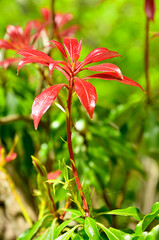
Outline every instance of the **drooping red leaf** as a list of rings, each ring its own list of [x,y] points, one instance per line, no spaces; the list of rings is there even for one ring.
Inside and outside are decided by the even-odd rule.
[[[44,65],[49,66],[49,64],[55,64],[55,61],[49,56],[45,53],[37,50],[31,49],[23,49],[25,50],[21,50],[17,52],[19,54],[25,57],[26,58],[24,58],[19,62],[17,72],[18,73],[20,68],[24,65],[28,63],[39,63]]]
[[[48,173],[47,178],[48,176],[48,180],[52,180],[56,179],[61,175],[61,171],[59,170],[54,171],[56,172],[52,172]]]
[[[108,59],[120,56],[120,54],[116,52],[108,50],[107,48],[97,48],[95,49],[88,54],[81,64],[82,66],[92,63],[105,60]]]
[[[75,78],[74,87],[75,85],[75,90],[82,104],[87,111],[91,119],[92,119],[97,99],[97,96],[95,87],[90,83],[78,78]]]
[[[15,51],[15,48],[12,44],[5,40],[1,39],[0,40],[0,48],[10,49],[14,49]]]
[[[133,80],[126,77],[127,76],[122,76],[124,77],[123,80],[117,80],[120,82],[124,84],[125,84],[138,87],[142,89],[142,91],[144,91],[145,93],[145,91],[140,84],[139,84]]]
[[[21,60],[18,58],[9,58],[3,61],[0,61],[0,66],[3,66],[5,69],[9,67],[8,66],[15,62],[17,62]]]
[[[54,40],[49,41],[52,42],[59,50],[66,59],[67,59],[67,55],[65,50],[61,43],[58,42]]]
[[[45,53],[37,50],[28,48],[28,49],[19,50],[17,53],[25,57],[38,57],[49,63],[53,62],[53,59]]]
[[[78,43],[77,39],[73,38],[64,38],[64,45],[71,59],[77,61],[79,59],[82,45],[82,39],[78,42],[80,43]]]
[[[154,20],[155,8],[155,4],[154,0],[145,0],[145,11],[148,19],[150,20]]]
[[[17,72],[18,75],[19,73],[19,71],[22,66],[29,63],[38,63],[44,65],[49,66],[49,63],[48,62],[43,60],[43,58],[37,57],[27,57],[22,59],[21,59],[18,65]]]
[[[8,154],[6,158],[5,159],[6,163],[7,162],[14,160],[17,156],[17,154],[13,152],[13,153]]]
[[[138,87],[142,89],[144,92],[144,90],[141,85],[136,82],[135,81],[128,78],[124,76],[123,75],[123,79],[119,78],[118,78],[113,74],[115,73],[96,73],[98,74],[94,74],[84,78],[82,79],[85,80],[95,78],[105,80],[115,80],[121,82],[121,83],[129,85]]]
[[[32,108],[32,113],[34,124],[35,129],[37,129],[39,123],[41,118],[43,115],[45,113],[56,98],[60,90],[65,84],[58,84],[53,86],[52,86],[46,89],[39,95],[35,98]]]
[[[115,73],[113,74],[117,76],[115,77],[121,78],[122,80],[123,76],[120,69],[115,65],[110,63],[104,63],[102,64],[101,64],[89,67],[82,69],[83,70],[88,69],[86,70],[96,71],[100,71],[105,72],[109,74],[110,73]]]

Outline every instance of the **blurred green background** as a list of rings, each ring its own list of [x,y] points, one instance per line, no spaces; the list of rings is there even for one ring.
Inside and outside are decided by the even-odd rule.
[[[73,103],[72,117],[79,132],[73,131],[73,141],[76,161],[81,180],[96,190],[93,196],[93,206],[97,209],[104,207],[108,201],[111,208],[126,207],[133,205],[139,207],[143,213],[149,212],[153,203],[157,200],[159,192],[158,178],[159,146],[159,37],[150,41],[150,58],[151,104],[147,105],[146,96],[139,88],[129,86],[113,81],[91,80],[92,84],[96,87],[98,98],[93,121],[91,121],[77,98]],[[74,16],[72,23],[79,24],[79,30],[75,35],[78,40],[83,39],[81,60],[93,49],[99,47],[105,47],[121,54],[122,58],[111,59],[107,61],[118,65],[124,75],[138,82],[145,88],[144,56],[145,36],[145,24],[144,1],[124,0],[113,1],[107,0],[61,0],[55,2],[55,12],[71,12]],[[42,118],[45,125],[40,124],[38,130],[34,131],[33,122],[21,120],[0,125],[1,144],[9,151],[16,135],[18,135],[19,140],[16,146],[17,158],[14,162],[9,163],[15,183],[24,191],[26,196],[34,205],[36,201],[32,196],[33,190],[36,186],[36,174],[31,161],[31,155],[37,156],[46,166],[48,171],[57,170],[58,166],[58,160],[64,159],[69,165],[69,158],[66,144],[61,138],[66,140],[65,115],[53,104],[50,109]],[[6,116],[17,114],[21,116],[29,116],[35,96],[36,89],[41,77],[36,67],[32,64],[24,67],[20,71],[19,76],[16,75],[16,67],[10,66],[6,72],[2,67],[0,71],[0,119]],[[6,32],[6,25],[19,25],[23,28],[30,19],[41,19],[40,8],[45,7],[50,7],[50,0],[7,0],[0,0],[0,7],[1,11],[0,18],[0,38],[3,39]],[[159,32],[159,5],[156,0],[156,8],[155,21],[150,23],[150,38],[154,32]],[[55,71],[54,82],[64,82],[63,76]],[[59,189],[56,195],[56,201],[62,198],[63,192]],[[127,226],[127,219],[117,223],[122,227]]]

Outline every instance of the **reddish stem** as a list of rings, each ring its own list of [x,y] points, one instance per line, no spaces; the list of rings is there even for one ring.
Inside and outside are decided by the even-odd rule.
[[[146,18],[146,28],[145,43],[145,73],[146,81],[146,85],[147,99],[149,103],[150,100],[150,86],[149,71],[149,20],[150,19]]]
[[[57,28],[56,27],[55,18],[55,13],[54,9],[55,1],[53,0],[51,0],[51,9],[50,7],[51,11],[51,15],[50,30],[50,40],[54,39],[53,38],[53,29]]]
[[[72,95],[73,81],[73,77],[72,79],[71,77],[70,82],[67,104],[68,111],[67,122],[67,139],[69,154],[72,168],[76,183],[78,189],[82,200],[85,213],[86,216],[89,216],[89,211],[87,203],[83,192],[76,167],[75,160],[73,152],[72,144],[71,133],[71,111]]]

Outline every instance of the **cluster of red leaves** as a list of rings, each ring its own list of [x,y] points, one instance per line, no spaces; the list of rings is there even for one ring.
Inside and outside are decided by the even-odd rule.
[[[19,26],[15,26],[11,25],[7,26],[7,30],[6,32],[9,39],[8,40],[0,39],[0,48],[9,49],[17,51],[25,49],[34,49],[34,46],[37,40],[41,35],[42,34],[40,34],[42,30],[46,30],[46,28],[51,22],[51,12],[48,8],[43,8],[41,11],[43,17],[43,21],[39,20],[33,20],[28,22],[24,30]],[[59,13],[57,13],[56,12],[54,21],[55,21],[56,28],[53,34],[56,38],[57,31],[58,33],[58,37],[73,36],[75,32],[78,28],[77,25],[73,25],[69,27],[67,27],[67,25],[73,18],[72,14],[68,13],[63,14]],[[19,58],[8,58],[5,60],[0,62],[0,65],[6,68],[11,64],[20,60]]]
[[[68,27],[67,26],[69,22],[73,19],[73,15],[70,13],[63,13],[65,14],[59,13],[55,13],[55,20],[54,18],[56,28],[60,37],[72,37],[78,28],[78,26],[76,25],[72,25]],[[50,9],[46,8],[42,8],[41,13],[43,17],[44,21],[44,27],[48,25],[50,25],[51,21],[51,13]],[[56,32],[54,28],[54,30],[53,35],[56,36]]]
[[[33,48],[34,46],[34,44],[40,35],[40,33],[42,29],[42,27],[39,21],[29,21],[26,26],[24,30],[19,26],[15,26],[11,25],[7,26],[7,35],[9,39],[8,41],[3,39],[0,39],[0,48],[9,49],[16,51],[24,49]],[[19,58],[9,58],[5,60],[0,62],[0,66],[1,65],[5,68],[6,68],[11,64],[15,62],[19,61]],[[32,34],[32,30],[34,30],[37,32],[33,34]]]
[[[28,63],[36,62],[49,67],[50,74],[52,75],[53,70],[56,69],[60,71],[67,79],[69,84],[67,85],[63,83],[52,86],[48,88],[35,98],[32,109],[32,114],[34,122],[35,129],[37,129],[40,120],[44,113],[45,113],[56,98],[61,88],[65,86],[68,90],[75,91],[79,99],[91,118],[92,118],[97,99],[96,89],[92,84],[86,81],[87,80],[96,78],[106,80],[115,80],[124,84],[140,87],[143,91],[143,88],[136,82],[122,75],[121,71],[116,65],[109,63],[104,63],[93,66],[85,66],[87,65],[108,59],[120,56],[117,52],[111,51],[106,48],[97,48],[90,52],[83,61],[79,61],[81,50],[82,44],[82,40],[78,41],[74,38],[70,39],[68,38],[64,38],[64,46],[60,43],[56,41],[51,41],[55,47],[57,47],[63,56],[66,61],[56,61],[46,54],[40,51],[30,49],[22,50],[18,51],[18,53],[25,57],[20,61],[18,67],[18,71],[24,65]],[[76,77],[78,73],[83,70],[98,71],[100,72],[83,78]]]

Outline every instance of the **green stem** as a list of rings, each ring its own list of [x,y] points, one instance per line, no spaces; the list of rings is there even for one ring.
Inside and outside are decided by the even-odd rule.
[[[76,167],[75,160],[73,152],[72,144],[71,133],[71,107],[72,95],[72,91],[73,85],[72,87],[73,79],[72,77],[70,80],[70,82],[69,91],[67,103],[68,114],[67,117],[67,140],[69,153],[72,169],[75,179],[78,190],[82,200],[85,213],[86,216],[89,216],[89,211],[85,196],[84,195],[83,191],[79,178],[78,173]]]
[[[13,194],[16,200],[20,207],[24,217],[26,221],[30,226],[31,227],[33,225],[31,219],[26,210],[26,207],[24,206],[22,201],[17,192],[14,184],[11,178],[7,172],[4,168],[0,168],[0,169],[6,176],[6,178],[11,188]]]

